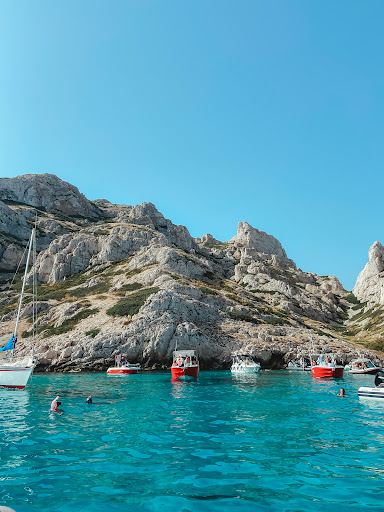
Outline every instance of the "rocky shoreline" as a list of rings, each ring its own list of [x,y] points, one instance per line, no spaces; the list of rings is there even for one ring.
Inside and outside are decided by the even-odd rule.
[[[140,362],[145,369],[170,367],[173,349],[193,348],[197,350],[203,369],[229,368],[233,353],[248,353],[265,368],[277,369],[310,353],[333,353],[343,363],[364,355],[379,361],[383,351],[381,336],[384,318],[381,276],[384,271],[384,248],[377,242],[370,251],[370,261],[359,277],[353,294],[346,291],[336,277],[304,272],[289,258],[278,240],[244,222],[239,222],[237,233],[230,241],[221,242],[209,234],[194,239],[185,226],[177,226],[167,219],[150,203],[133,206],[112,204],[106,200],[89,201],[73,186],[50,174],[0,178],[0,341],[8,341],[15,319],[20,276],[9,286],[22,254],[31,228],[37,216],[38,250],[36,269],[38,280],[38,310],[36,352],[39,358],[38,371],[69,371],[73,369],[103,371],[112,364],[117,353],[124,353],[130,361]],[[31,346],[30,313],[28,303],[23,313],[18,348],[19,355],[27,355]],[[27,286],[26,302],[31,286]]]

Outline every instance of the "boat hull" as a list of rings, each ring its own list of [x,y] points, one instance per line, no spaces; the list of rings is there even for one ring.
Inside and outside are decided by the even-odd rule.
[[[4,366],[0,368],[0,388],[23,389],[25,388],[32,373],[34,368],[32,367],[10,367]]]
[[[316,378],[342,378],[343,376],[344,367],[340,366],[330,367],[317,366],[313,366],[311,369],[311,375]]]
[[[360,387],[358,391],[358,397],[375,398],[384,399],[384,387],[378,386],[380,387]]]
[[[132,368],[116,367],[115,367],[108,368],[107,373],[107,374],[114,375],[137,374],[138,372],[139,374],[140,368]]]
[[[231,372],[233,373],[252,374],[257,373],[260,371],[261,367],[259,366],[249,366],[245,367],[235,368],[231,367]]]
[[[197,365],[190,365],[192,366],[182,367],[176,367],[172,366],[171,369],[171,374],[173,379],[197,379],[199,376],[199,366]]]
[[[376,368],[360,369],[361,370],[353,369],[348,372],[348,374],[371,374],[369,375],[375,374],[380,370],[382,369],[377,367]]]

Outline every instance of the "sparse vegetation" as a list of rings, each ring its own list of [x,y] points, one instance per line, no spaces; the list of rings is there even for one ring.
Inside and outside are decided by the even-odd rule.
[[[211,295],[218,295],[218,292],[213,289],[204,286],[200,286],[198,287],[204,294]]]
[[[235,320],[239,320],[248,322],[256,324],[260,324],[260,321],[252,316],[248,314],[235,311],[227,311],[228,316],[231,318]]]
[[[272,295],[278,293],[278,291],[274,290],[267,290],[257,289],[253,289],[249,291],[252,293],[259,293],[268,294]]]
[[[384,352],[384,339],[381,338],[376,340],[368,342],[365,345],[368,349],[377,351]]]
[[[134,315],[138,312],[150,295],[157,293],[160,289],[156,287],[141,290],[131,294],[127,297],[118,301],[116,304],[107,310],[107,314],[113,316],[121,316]]]
[[[351,293],[344,297],[346,301],[347,301],[352,304],[359,305],[360,305],[360,302],[358,298],[352,293]]]
[[[275,325],[290,325],[290,322],[283,318],[275,317],[266,317],[268,318],[263,318],[263,321],[268,324]]]
[[[68,293],[70,296],[79,298],[91,295],[100,294],[104,293],[108,291],[111,285],[110,280],[108,279],[100,282],[92,286],[86,287],[77,288],[73,290],[69,290]]]
[[[323,331],[315,327],[310,327],[314,332],[320,336],[324,336],[334,338],[334,336],[329,333]]]
[[[85,335],[88,336],[92,337],[93,338],[98,334],[100,333],[100,329],[96,328],[97,329],[92,329],[88,331],[85,332]]]
[[[73,329],[79,322],[93,314],[97,313],[99,311],[97,308],[91,309],[86,308],[82,310],[72,317],[66,320],[59,326],[55,327],[51,324],[46,324],[39,327],[35,332],[38,334],[43,333],[43,339],[51,336],[65,333]],[[28,331],[23,331],[22,336],[24,338],[30,337],[34,331],[30,330]]]
[[[133,283],[131,283],[123,285],[119,290],[120,291],[124,291],[124,292],[137,290],[142,288],[143,286],[142,284],[135,282]]]

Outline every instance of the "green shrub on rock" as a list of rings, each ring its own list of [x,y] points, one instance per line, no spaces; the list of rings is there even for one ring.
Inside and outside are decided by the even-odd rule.
[[[120,316],[135,315],[140,309],[142,307],[149,296],[161,290],[156,287],[149,288],[144,289],[131,294],[125,298],[120,300],[113,306],[107,310],[107,314],[113,316]]]
[[[96,328],[97,329],[93,329],[85,332],[86,337],[87,336],[91,336],[92,338],[96,336],[99,332],[100,334],[100,329]]]

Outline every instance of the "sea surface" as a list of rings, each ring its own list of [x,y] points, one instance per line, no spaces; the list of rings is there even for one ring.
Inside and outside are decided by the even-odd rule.
[[[123,376],[83,373],[34,375],[31,385],[23,391],[0,390],[0,503],[21,512],[34,511],[59,512],[176,511],[180,512],[319,511],[383,511],[384,505],[384,401],[357,398],[358,386],[373,384],[373,377],[345,375],[345,379],[317,381],[307,372],[265,371],[250,377],[235,377],[228,371],[202,372],[197,382],[172,382],[168,372]],[[57,394],[61,396],[63,416],[50,412],[50,403]],[[346,389],[346,397],[336,396],[341,386]],[[84,402],[90,393],[95,403],[89,406]]]

